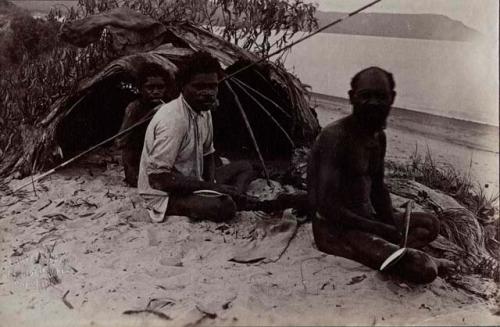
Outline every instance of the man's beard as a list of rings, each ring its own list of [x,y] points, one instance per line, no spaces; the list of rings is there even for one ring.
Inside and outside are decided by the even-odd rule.
[[[148,99],[143,99],[143,103],[151,107],[155,107],[165,102],[160,98],[146,98]]]
[[[210,101],[201,103],[199,107],[200,109],[200,111],[212,111],[216,110],[219,105],[219,103],[218,99],[214,99],[214,101]]]
[[[371,131],[381,130],[386,128],[388,115],[390,109],[377,105],[364,105],[360,106],[355,106],[353,112],[356,119],[360,122],[363,127]]]

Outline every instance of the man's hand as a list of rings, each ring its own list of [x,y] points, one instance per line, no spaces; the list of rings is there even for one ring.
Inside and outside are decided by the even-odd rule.
[[[257,197],[250,196],[246,194],[241,192],[235,187],[230,185],[222,184],[215,184],[216,186],[213,190],[229,195],[236,204],[238,209],[243,210],[253,210],[260,202]]]
[[[226,194],[232,197],[235,202],[240,203],[244,203],[252,201],[254,202],[258,202],[260,200],[256,197],[247,195],[247,194],[241,192],[235,187],[231,185],[221,184],[215,184],[217,185],[215,190],[222,193]]]
[[[215,184],[214,190],[218,192],[226,194],[232,197],[235,196],[237,196],[241,194],[236,187],[232,186],[233,185],[219,184]]]
[[[400,244],[403,238],[403,232],[397,228],[389,225],[383,224],[385,225],[384,227],[378,234],[387,240],[397,245]]]

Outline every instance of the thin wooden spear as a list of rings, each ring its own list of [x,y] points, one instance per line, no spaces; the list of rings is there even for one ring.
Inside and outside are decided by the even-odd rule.
[[[260,161],[263,168],[266,179],[268,183],[268,185],[271,185],[270,180],[270,178],[263,157],[261,153],[254,134],[245,112],[240,101],[238,96],[231,86],[228,82],[229,81],[224,81],[224,82],[230,91],[233,95],[238,108],[239,108],[241,114],[253,143],[255,149],[258,155]]]
[[[294,149],[295,145],[289,134],[287,132],[281,125],[272,115],[256,98],[252,95],[241,85],[235,81],[237,86],[255,102],[267,115],[277,126],[282,132],[285,136]]]
[[[244,86],[255,93],[260,96],[264,99],[268,101],[275,106],[285,115],[289,118],[291,118],[291,116],[284,108],[279,105],[273,100],[268,97],[259,91],[249,85],[241,80],[235,77],[234,76],[231,80],[236,82],[241,85]]]
[[[350,17],[355,15],[364,10],[383,0],[377,0],[371,2],[364,6],[339,18],[336,20],[326,25],[303,37],[265,56],[258,60],[253,62],[248,65],[241,68],[232,73],[224,78],[223,81],[224,81],[262,62],[263,62],[271,57],[284,51],[309,38],[325,30],[330,27],[335,25]]]
[[[68,165],[94,150],[111,141],[129,132],[138,126],[143,124],[151,119],[156,112],[154,109],[153,112],[142,120],[137,123],[132,125],[126,129],[110,137],[91,147],[85,151],[66,161],[62,163],[48,171],[26,183],[18,187],[12,191],[14,193],[27,186],[46,177],[50,175],[56,171]]]

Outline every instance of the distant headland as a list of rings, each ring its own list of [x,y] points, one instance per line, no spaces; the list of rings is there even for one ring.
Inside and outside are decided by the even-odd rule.
[[[382,13],[360,13],[339,24],[325,30],[326,33],[331,33],[388,37],[436,40],[461,41],[472,41],[481,36],[480,32],[467,26],[461,22],[443,15],[431,14],[404,14]],[[319,28],[347,14],[340,12],[331,12],[317,11],[316,15],[317,16]]]

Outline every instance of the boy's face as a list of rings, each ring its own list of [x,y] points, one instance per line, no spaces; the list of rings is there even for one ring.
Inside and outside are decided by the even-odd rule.
[[[160,104],[165,95],[166,89],[166,84],[163,78],[158,76],[154,76],[152,77],[148,77],[143,84],[140,91],[141,91],[142,99],[146,102],[154,104]]]

